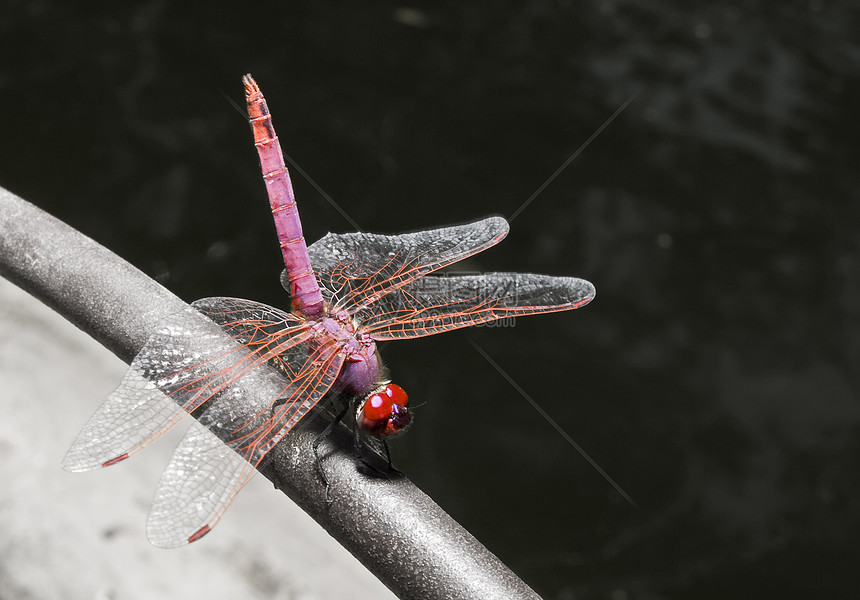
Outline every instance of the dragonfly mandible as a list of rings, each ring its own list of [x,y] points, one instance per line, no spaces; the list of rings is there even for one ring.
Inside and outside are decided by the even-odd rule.
[[[245,299],[221,297],[198,299],[184,312],[167,317],[135,357],[120,384],[82,429],[62,462],[68,471],[85,471],[110,466],[131,457],[193,411],[197,417],[175,451],[158,484],[147,525],[147,535],[155,546],[176,547],[199,539],[213,528],[264,458],[328,392],[348,399],[361,435],[383,440],[403,432],[410,422],[406,391],[388,380],[375,343],[431,335],[505,318],[580,308],[592,300],[596,292],[590,282],[576,278],[514,273],[449,276],[431,274],[499,243],[510,229],[504,218],[493,217],[458,226],[394,235],[364,233],[330,234],[306,246],[289,175],[265,99],[252,76],[243,77],[250,120],[285,266],[281,281],[290,296],[289,311]],[[243,381],[263,383],[267,392],[258,398],[243,394]]]

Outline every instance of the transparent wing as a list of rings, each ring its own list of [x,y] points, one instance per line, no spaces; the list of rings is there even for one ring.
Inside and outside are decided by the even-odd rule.
[[[328,234],[308,248],[312,263],[325,299],[338,309],[343,309],[351,313],[368,306],[391,291],[431,272],[489,248],[503,239],[510,228],[502,217],[494,217],[464,225],[391,236],[364,233]]]
[[[301,345],[312,337],[311,323],[293,314],[265,304],[246,299],[223,297],[213,297],[198,300],[192,303],[193,307],[220,326],[233,340],[258,357],[273,364],[291,378],[305,362],[309,351]],[[258,359],[254,364],[262,364]]]
[[[243,477],[249,479],[254,470],[246,460],[227,446],[204,426],[194,420],[185,436],[176,448],[166,469],[160,478],[147,523],[147,536],[153,545],[165,548],[173,548],[189,543],[198,531],[198,538],[208,532],[207,525],[214,517],[215,507],[228,502],[227,493],[234,488]],[[209,495],[203,492],[210,489]]]
[[[362,329],[378,341],[426,336],[499,319],[579,308],[594,299],[595,290],[592,284],[582,279],[518,273],[489,273],[477,275],[457,276],[427,276],[406,285],[390,293],[356,315]]]
[[[197,300],[191,304],[197,310],[219,325],[232,339],[248,349],[252,349],[259,355],[284,343],[284,339],[294,337],[299,329],[310,326],[304,319],[286,311],[258,302],[245,299],[225,297],[211,297]]]
[[[267,366],[255,371],[241,384],[253,386],[253,394],[236,386],[212,403],[190,429],[176,450],[158,485],[147,526],[148,537],[155,546],[174,547],[195,541],[210,531],[220,519],[242,487],[250,480],[261,460],[317,403],[331,386],[340,371],[345,357],[337,343],[332,342],[316,349],[306,360],[292,381],[287,381],[278,370]],[[233,395],[240,397],[245,407],[240,413],[247,416],[237,420]]]
[[[309,324],[289,314],[256,302],[230,298],[207,298],[194,303],[193,307],[165,318],[132,362],[120,385],[84,426],[64,458],[63,467],[71,471],[83,471],[114,464],[139,451],[191,412],[267,361],[284,361],[275,357],[295,347],[291,361],[303,364],[308,352],[304,344],[311,336]]]

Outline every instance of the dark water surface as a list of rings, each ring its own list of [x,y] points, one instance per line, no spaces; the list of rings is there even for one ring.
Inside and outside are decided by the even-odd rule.
[[[860,155],[860,11],[853,2],[723,3],[657,1],[397,4],[263,3],[88,3],[11,1],[0,20],[0,183],[100,241],[187,300],[210,295],[236,295],[281,305],[280,259],[243,105],[241,74],[252,71],[267,96],[285,151],[364,230],[393,233],[516,213],[508,240],[462,267],[468,270],[516,270],[585,277],[597,285],[598,299],[582,311],[517,320],[514,327],[483,328],[384,347],[388,366],[419,408],[414,429],[393,447],[396,465],[546,598],[853,598],[860,580],[853,572],[860,560]],[[318,189],[293,169],[307,239],[354,229]],[[468,335],[637,501],[633,509],[467,342]],[[632,95],[629,106],[521,211],[525,202]]]

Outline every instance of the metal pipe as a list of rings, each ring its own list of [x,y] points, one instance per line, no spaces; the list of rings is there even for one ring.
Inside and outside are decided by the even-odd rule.
[[[452,598],[520,600],[539,596],[403,475],[380,477],[359,468],[353,457],[351,438],[345,430],[336,431],[328,443],[324,466],[331,485],[329,502],[317,473],[311,444],[327,423],[316,418],[300,431],[289,435],[270,453],[271,459],[261,472],[321,525],[400,598],[433,599]],[[48,305],[125,361],[130,362],[163,317],[183,310],[188,305],[153,280],[99,244],[31,204],[0,187],[0,274]]]

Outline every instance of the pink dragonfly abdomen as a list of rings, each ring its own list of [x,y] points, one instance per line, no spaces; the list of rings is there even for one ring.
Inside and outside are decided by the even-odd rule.
[[[249,74],[243,78],[245,86],[247,106],[270,202],[279,242],[290,283],[292,310],[310,319],[322,317],[324,310],[324,301],[312,268],[300,221],[289,174],[285,164],[281,148],[274,130],[266,102],[257,84]]]

